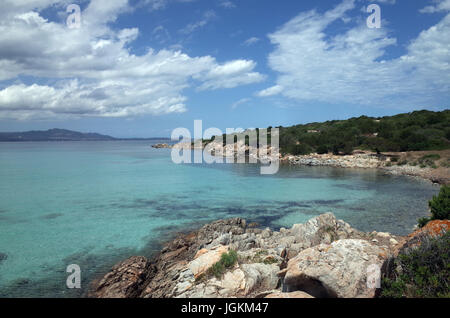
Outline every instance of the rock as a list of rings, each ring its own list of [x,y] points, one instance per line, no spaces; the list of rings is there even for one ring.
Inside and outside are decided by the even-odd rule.
[[[226,272],[221,281],[217,285],[219,288],[219,294],[226,297],[239,295],[245,288],[246,284],[245,278],[245,274],[240,268],[234,269],[236,270]]]
[[[145,257],[137,256],[136,257],[132,257],[114,266],[111,271],[104,278],[99,281],[94,283],[89,294],[90,297],[103,298],[136,298],[145,287],[145,283],[149,275],[150,263]]]
[[[397,245],[398,243],[398,241],[392,238],[388,241],[393,245]]]
[[[304,244],[305,248],[317,245],[322,243],[326,243],[328,244],[335,240],[346,238],[350,237],[352,231],[350,231],[351,227],[346,223],[342,221],[338,221],[332,213],[328,213],[316,217],[303,224],[297,224],[292,227],[291,232],[294,235],[296,243],[300,243]]]
[[[450,220],[434,220],[429,222],[422,228],[418,229],[406,237],[406,241],[400,249],[400,253],[404,253],[406,249],[414,248],[421,245],[422,243],[430,238],[435,237],[441,236],[447,232],[450,228]]]
[[[0,251],[0,264],[8,258],[7,254],[5,253],[1,253]]]
[[[266,296],[265,298],[314,298],[314,297],[304,292],[300,291],[297,291],[288,293],[277,292],[273,293]]]
[[[379,231],[376,235],[381,238],[389,238],[392,236],[388,233],[380,232]]]
[[[304,291],[315,297],[336,297],[343,298],[366,297],[373,297],[376,290],[367,288],[367,271],[370,265],[375,265],[381,267],[386,256],[384,256],[385,250],[370,243],[364,240],[345,239],[328,244],[323,244],[304,250],[296,257],[289,261],[286,275],[284,279],[284,284],[283,291],[289,292],[298,291]]]
[[[173,148],[170,145],[166,144],[156,144],[151,146],[153,147],[151,148],[162,149],[166,149]]]
[[[220,245],[215,247],[210,250],[203,249],[198,252],[194,258],[194,260],[189,263],[188,267],[193,274],[196,279],[203,274],[205,274],[209,268],[213,266],[216,263],[220,261],[222,254],[227,253],[230,247]]]
[[[88,296],[95,297],[140,297],[144,298],[201,297],[264,297],[271,294],[288,293],[279,297],[286,297],[303,296],[300,291],[315,297],[371,297],[373,293],[364,289],[367,266],[373,264],[381,264],[382,260],[392,254],[391,250],[400,248],[401,244],[393,246],[393,240],[403,242],[404,238],[393,236],[387,238],[360,232],[351,228],[348,224],[329,213],[314,218],[304,224],[295,225],[290,229],[283,229],[279,231],[249,227],[246,221],[240,218],[216,221],[188,234],[180,234],[163,247],[160,253],[154,256],[151,261],[141,257],[132,258],[115,266],[102,280],[95,282]],[[209,268],[219,261],[222,255],[232,249],[238,252],[238,263],[232,268],[228,268],[220,278],[206,274]],[[377,237],[376,242],[369,242]]]
[[[279,270],[278,266],[273,264],[269,265],[269,264],[256,263],[254,264],[244,264],[241,266],[242,270],[245,274],[245,295],[248,295],[258,290],[262,291],[276,289],[279,282],[279,278],[277,274]]]

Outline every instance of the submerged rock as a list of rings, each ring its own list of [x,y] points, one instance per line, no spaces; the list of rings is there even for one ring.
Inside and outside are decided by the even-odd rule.
[[[8,255],[5,253],[1,253],[0,251],[0,264],[8,258]]]

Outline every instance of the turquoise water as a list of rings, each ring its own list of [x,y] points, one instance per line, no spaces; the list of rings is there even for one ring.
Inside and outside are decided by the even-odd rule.
[[[147,141],[116,141],[112,142],[76,142],[0,143],[0,297],[76,297],[82,294],[90,280],[105,272],[113,263],[132,255],[151,255],[160,248],[160,244],[174,233],[195,228],[212,220],[239,216],[275,228],[303,222],[316,215],[330,211],[360,230],[369,231],[375,230],[403,234],[409,233],[418,218],[427,214],[427,202],[439,189],[427,182],[404,177],[385,176],[374,170],[361,170],[283,166],[277,175],[261,176],[257,165],[174,165],[170,158],[170,150],[153,149]],[[66,266],[77,263],[82,269],[82,290],[70,290],[66,288]]]

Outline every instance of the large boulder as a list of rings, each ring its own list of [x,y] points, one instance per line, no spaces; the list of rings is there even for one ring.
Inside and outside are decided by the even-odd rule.
[[[145,257],[139,256],[132,257],[114,266],[110,272],[99,281],[93,283],[93,287],[89,293],[89,297],[104,298],[134,298],[139,296],[140,292],[144,289],[150,270],[150,262]]]
[[[344,239],[328,244],[322,244],[305,250],[301,252],[294,258],[289,261],[284,279],[283,292],[303,291],[317,298],[329,297],[350,298],[361,297],[374,297],[375,293],[375,288],[369,288],[367,283],[368,271],[374,264],[377,268],[381,268],[384,260],[388,256],[385,248],[375,246],[364,240]]]
[[[296,243],[303,244],[304,247],[310,247],[321,244],[321,243],[328,244],[336,240],[349,238],[356,232],[350,226],[350,225],[341,220],[337,220],[335,216],[331,213],[326,213],[313,218],[303,224],[296,224],[291,228],[291,232],[295,239]]]

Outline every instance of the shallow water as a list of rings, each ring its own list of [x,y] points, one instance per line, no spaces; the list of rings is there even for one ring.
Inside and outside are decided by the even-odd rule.
[[[133,255],[152,255],[173,232],[191,229],[213,220],[239,216],[272,228],[289,227],[296,223],[301,223],[316,215],[330,211],[356,228],[365,231],[386,231],[402,235],[410,232],[418,218],[427,214],[427,202],[439,189],[427,182],[405,177],[385,176],[375,170],[341,169],[318,167],[281,167],[278,174],[271,176],[261,176],[257,165],[174,165],[170,158],[170,149],[152,149],[147,141],[115,141],[111,142],[70,142],[0,143],[0,297],[71,297],[80,296],[91,279],[104,272],[117,261]],[[82,271],[82,290],[70,290],[66,288],[66,267],[70,264],[79,264]]]

